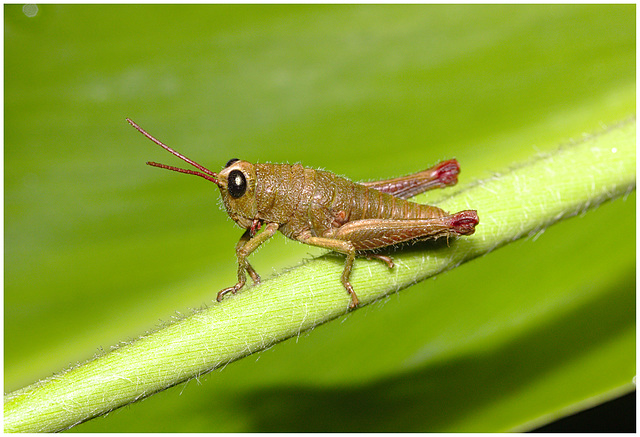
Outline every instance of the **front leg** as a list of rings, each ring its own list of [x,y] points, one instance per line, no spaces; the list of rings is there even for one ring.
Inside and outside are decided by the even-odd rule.
[[[235,250],[237,254],[240,249],[255,235],[254,227],[246,230],[241,237],[236,245]],[[246,265],[246,271],[252,279],[255,284],[260,283],[261,280],[260,277],[247,260]]]
[[[247,261],[247,257],[254,251],[264,242],[270,238],[275,234],[279,227],[278,223],[270,223],[265,226],[264,231],[250,238],[250,230],[246,231],[241,238],[236,247],[236,251],[238,262],[238,283],[231,287],[226,288],[220,291],[217,296],[217,301],[220,302],[224,296],[230,292],[234,294],[244,286],[246,282],[246,277],[245,272],[248,271],[254,281],[259,282],[259,277]]]

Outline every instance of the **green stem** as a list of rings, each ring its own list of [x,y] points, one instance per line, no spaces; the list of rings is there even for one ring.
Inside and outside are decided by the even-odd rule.
[[[175,323],[57,376],[6,395],[4,410],[5,432],[60,431],[229,363],[347,313],[350,299],[339,282],[344,260],[340,256],[325,255],[284,273]],[[390,271],[383,263],[361,259],[356,261],[351,281],[364,305],[493,250],[519,238],[543,231],[547,226],[595,207],[604,201],[624,195],[635,188],[635,118],[576,143],[564,147],[462,190],[438,204],[446,210],[477,209],[481,221],[474,235],[450,241],[448,245],[416,245],[394,253],[396,267]]]

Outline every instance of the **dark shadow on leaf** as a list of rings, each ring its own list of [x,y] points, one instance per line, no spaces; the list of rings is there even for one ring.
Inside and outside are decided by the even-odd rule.
[[[388,432],[471,431],[480,432],[503,431],[536,417],[511,417],[517,422],[504,424],[506,429],[470,429],[464,426],[465,416],[476,416],[494,403],[511,399],[516,403],[519,390],[559,368],[562,363],[574,360],[583,353],[607,342],[619,332],[635,325],[635,271],[595,298],[558,319],[551,319],[549,323],[494,350],[487,350],[472,356],[462,356],[442,362],[428,362],[424,367],[366,385],[339,388],[281,387],[250,391],[233,395],[229,405],[252,419],[246,430],[254,432]],[[612,305],[630,309],[623,314],[603,312],[602,308]],[[551,411],[558,407],[550,402]],[[477,416],[469,422],[478,423]]]

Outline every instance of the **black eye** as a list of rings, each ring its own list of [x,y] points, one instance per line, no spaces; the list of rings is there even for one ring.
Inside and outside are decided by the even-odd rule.
[[[239,161],[239,159],[235,158],[231,159],[226,163],[226,164],[224,168],[226,168],[230,166],[232,164],[237,161]]]
[[[245,175],[241,171],[237,170],[230,171],[228,178],[228,190],[230,194],[233,198],[240,198],[245,192],[247,187]]]

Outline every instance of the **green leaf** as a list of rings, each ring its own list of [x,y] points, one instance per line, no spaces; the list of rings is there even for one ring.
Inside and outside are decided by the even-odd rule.
[[[203,182],[145,167],[146,159],[171,163],[167,154],[146,143],[123,121],[126,115],[186,155],[215,170],[233,156],[253,161],[301,162],[362,181],[409,173],[454,155],[463,165],[459,187],[419,198],[452,209],[474,207],[482,220],[476,236],[436,249],[446,255],[470,243],[475,251],[504,231],[514,238],[538,226],[531,210],[553,210],[558,217],[584,210],[585,205],[571,209],[563,203],[586,196],[597,204],[612,178],[624,175],[619,167],[594,172],[611,154],[585,154],[546,179],[518,179],[499,196],[482,188],[505,179],[509,165],[528,163],[537,152],[554,152],[560,144],[593,144],[602,152],[635,139],[635,121],[619,124],[635,114],[635,5],[437,6],[40,6],[37,16],[28,18],[17,4],[5,8],[5,390],[11,392],[91,356],[96,347],[112,345],[148,330],[175,313],[207,305],[214,312],[237,304],[255,312],[260,305],[279,304],[284,289],[256,299],[267,287],[248,288],[219,307],[212,303],[217,291],[235,281],[234,245],[240,233],[214,204],[217,193]],[[492,431],[529,428],[631,389],[635,366],[635,193],[553,226],[431,280],[427,280],[258,355],[226,366],[223,370],[75,428],[80,431]],[[317,299],[343,304],[348,301],[337,280],[343,259],[332,255],[280,274],[320,251],[277,238],[251,258],[263,278],[278,272],[271,284],[291,278],[315,263],[325,265],[327,291],[309,298],[299,289],[288,301],[309,305]],[[364,292],[371,272],[385,278],[390,292],[406,283],[377,262],[357,261],[353,285]],[[400,271],[417,280],[429,273],[416,266],[432,248],[420,246],[400,251]],[[575,183],[563,182],[561,199],[553,198],[556,175],[576,177]],[[519,214],[522,223],[506,228],[498,224]],[[635,150],[624,163],[635,170]],[[167,372],[180,370],[178,355]],[[264,325],[283,324],[264,316]],[[581,140],[584,133],[607,133]]]

